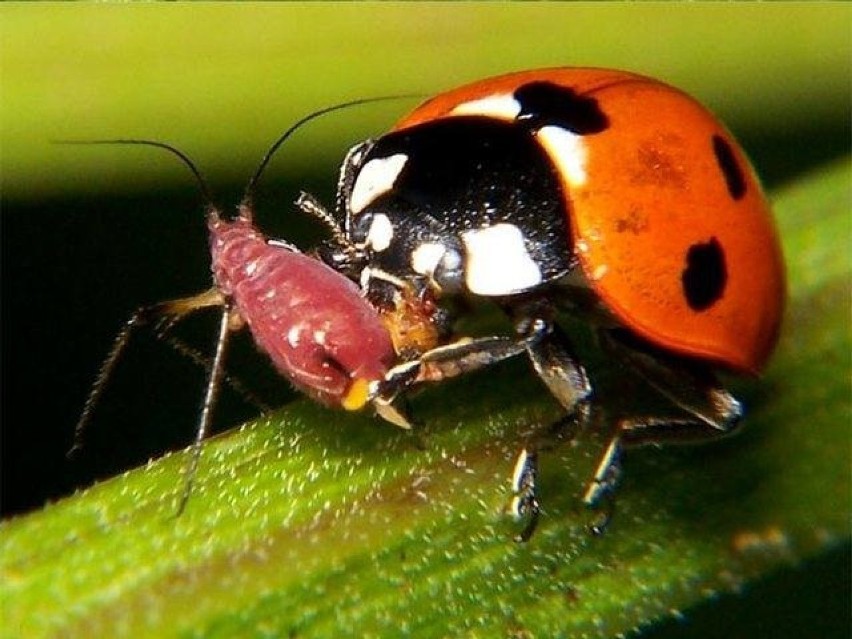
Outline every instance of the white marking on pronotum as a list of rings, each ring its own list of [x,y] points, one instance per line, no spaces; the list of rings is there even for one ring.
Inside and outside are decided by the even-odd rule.
[[[484,97],[459,104],[451,111],[451,115],[483,115],[505,120],[514,120],[521,113],[521,104],[510,94],[498,94]]]
[[[513,294],[526,290],[541,283],[542,277],[540,269],[530,255],[526,248],[523,235],[518,227],[507,223],[500,223],[493,226],[476,230],[466,231],[461,235],[467,250],[465,274],[467,288],[473,293],[484,296]]]
[[[392,189],[397,178],[407,162],[408,158],[405,154],[396,154],[386,157],[372,159],[362,167],[354,184],[350,198],[350,209],[352,213],[359,213],[379,196]]]
[[[584,185],[587,179],[586,169],[587,157],[587,147],[582,136],[577,135],[559,126],[544,126],[537,132],[537,136],[547,151],[550,158],[556,164],[558,169],[566,176],[570,185],[576,187]]]
[[[446,251],[445,247],[441,243],[426,242],[416,247],[411,255],[411,265],[413,270],[418,274],[430,277],[432,276]]]
[[[388,248],[393,238],[394,230],[389,218],[383,214],[376,214],[373,219],[366,239],[366,244],[376,252],[381,252]]]

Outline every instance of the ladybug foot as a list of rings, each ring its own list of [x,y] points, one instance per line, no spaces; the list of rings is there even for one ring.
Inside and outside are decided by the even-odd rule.
[[[538,457],[537,452],[523,448],[518,456],[512,478],[512,487],[514,494],[507,511],[517,520],[526,520],[527,522],[524,528],[514,539],[518,542],[526,542],[531,538],[537,527],[541,510],[537,494]]]
[[[614,514],[615,504],[614,496],[621,474],[621,454],[622,448],[620,438],[615,437],[610,442],[602,456],[594,475],[583,496],[583,503],[598,513],[597,518],[589,525],[589,529],[592,534],[598,536],[604,534]]]

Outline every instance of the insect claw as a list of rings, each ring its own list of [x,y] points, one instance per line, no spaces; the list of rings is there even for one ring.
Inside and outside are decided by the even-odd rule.
[[[371,402],[377,414],[386,421],[405,430],[411,430],[413,427],[413,423],[407,414],[407,410],[395,405],[392,401],[385,400],[381,398],[376,398]]]
[[[522,531],[514,537],[516,542],[526,542],[531,538],[538,525],[541,509],[537,494],[538,461],[536,451],[523,448],[519,454],[515,466],[512,479],[512,488],[514,495],[508,509],[513,518],[517,520],[527,519],[527,523]]]

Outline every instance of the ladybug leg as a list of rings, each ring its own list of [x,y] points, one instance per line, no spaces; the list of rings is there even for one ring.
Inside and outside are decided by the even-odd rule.
[[[524,448],[517,457],[512,477],[512,488],[514,496],[508,508],[509,512],[518,520],[527,519],[524,529],[514,539],[519,542],[525,542],[529,540],[537,527],[541,510],[536,488],[538,473],[538,454],[536,449],[529,449]]]
[[[450,344],[437,347],[424,353],[418,358],[398,365],[390,369],[383,380],[373,391],[374,400],[386,404],[392,402],[401,394],[421,384],[439,382],[484,368],[526,352],[532,361],[536,371],[569,413],[573,413],[581,400],[589,399],[591,388],[585,372],[570,352],[567,338],[557,327],[541,322],[529,322],[531,329],[519,339],[499,336],[476,338],[462,338]]]
[[[625,362],[642,378],[663,396],[688,415],[683,418],[654,418],[625,420],[620,433],[626,446],[697,441],[716,439],[731,434],[739,425],[743,412],[741,404],[721,385],[709,369],[630,346],[617,336],[611,334],[604,337],[604,345],[617,351],[621,361]]]
[[[515,540],[523,542],[528,540],[534,532],[539,519],[541,507],[537,489],[538,463],[538,451],[552,446],[577,432],[589,419],[592,388],[586,372],[575,356],[569,340],[558,326],[542,319],[524,320],[518,324],[518,331],[526,333],[525,343],[528,356],[537,374],[566,411],[566,415],[521,449],[516,462],[512,480],[513,498],[508,509],[517,520],[525,519],[528,523]]]
[[[615,505],[614,496],[621,474],[622,439],[620,435],[615,435],[608,444],[596,468],[594,475],[585,492],[582,500],[584,504],[600,513],[598,519],[588,526],[591,533],[598,536],[604,533],[612,518]]]
[[[387,405],[395,401],[401,394],[421,384],[438,382],[487,367],[523,353],[526,347],[524,343],[505,337],[494,336],[473,339],[465,338],[452,343],[429,350],[416,359],[398,365],[390,369],[383,381],[373,390],[374,402],[377,406]]]
[[[543,382],[569,415],[575,413],[579,407],[590,400],[592,393],[592,388],[585,370],[573,353],[573,349],[565,333],[556,325],[541,319],[537,319],[530,321],[524,320],[520,326],[521,330],[527,329],[528,334],[524,341],[528,355],[535,371]]]
[[[625,362],[657,391],[687,414],[683,416],[629,418],[619,421],[615,433],[601,459],[583,497],[583,502],[594,509],[606,504],[601,519],[590,527],[593,533],[602,534],[611,518],[614,504],[613,497],[621,472],[621,458],[623,448],[654,444],[695,442],[723,437],[735,431],[742,415],[741,405],[729,392],[720,385],[710,371],[632,347],[616,335],[610,333],[603,336],[604,347],[617,352],[620,361]]]
[[[472,339],[464,338],[453,343],[435,348],[424,353],[417,359],[405,362],[390,369],[383,380],[375,385],[371,390],[371,402],[377,414],[387,422],[405,429],[410,429],[414,426],[402,401],[405,392],[421,384],[438,382],[486,367],[523,353],[525,349],[525,344],[509,338],[496,336]]]
[[[527,541],[536,529],[541,510],[537,492],[538,451],[566,438],[565,432],[574,434],[589,418],[592,388],[585,370],[574,355],[569,340],[558,326],[545,320],[525,318],[518,323],[519,338],[493,337],[466,339],[427,351],[418,359],[403,363],[391,369],[373,392],[373,404],[380,416],[394,424],[410,427],[406,416],[394,403],[402,393],[423,383],[440,381],[480,369],[526,352],[535,371],[566,411],[566,415],[520,451],[513,472],[512,487],[514,494],[509,509],[515,518],[528,521],[525,528],[516,538],[520,541]]]

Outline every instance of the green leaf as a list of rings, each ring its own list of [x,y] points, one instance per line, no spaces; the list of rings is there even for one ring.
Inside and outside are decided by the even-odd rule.
[[[777,354],[764,379],[735,386],[749,408],[744,434],[709,446],[629,451],[614,525],[602,539],[585,532],[591,515],[578,506],[578,495],[601,449],[600,436],[590,433],[544,458],[542,485],[546,511],[539,531],[528,545],[511,541],[516,526],[502,514],[514,452],[528,431],[557,417],[557,408],[519,362],[422,392],[413,405],[424,426],[417,436],[396,431],[372,418],[332,412],[303,400],[228,435],[207,442],[192,499],[182,517],[174,516],[187,454],[170,455],[0,527],[0,598],[5,636],[501,636],[617,636],[849,541],[850,531],[849,421],[850,331],[849,183],[852,166],[848,160],[825,167],[774,195],[788,265],[790,294],[787,318]]]
[[[304,401],[206,445],[196,491],[183,518],[173,518],[185,455],[176,454],[34,513],[0,524],[0,635],[9,637],[97,635],[398,636],[612,636],[712,601],[712,593],[751,586],[785,566],[804,564],[849,540],[849,165],[828,167],[774,194],[790,270],[789,316],[778,354],[764,380],[734,386],[749,408],[744,433],[728,441],[701,447],[630,451],[616,520],[606,538],[589,538],[577,496],[602,446],[594,433],[542,460],[546,513],[538,535],[525,547],[509,541],[516,527],[502,516],[514,452],[526,432],[557,417],[557,408],[520,362],[424,392],[413,403],[424,428],[416,439],[369,418],[327,412]],[[264,147],[293,120],[314,109],[354,97],[438,90],[507,70],[569,64],[625,68],[662,78],[701,98],[737,132],[772,185],[849,149],[849,4],[581,4],[570,3],[326,4],[0,5],[1,109],[5,314],[52,333],[61,299],[55,289],[92,286],[87,278],[46,277],[47,301],[39,307],[33,265],[55,264],[61,275],[82,257],[63,234],[88,219],[103,220],[97,199],[67,210],[57,196],[186,188],[188,177],[170,161],[120,149],[88,151],[48,145],[54,139],[140,136],[174,142],[196,159],[214,185],[244,182]],[[269,173],[285,173],[297,184],[318,165],[324,181],[348,142],[382,131],[406,106],[391,104],[319,122],[294,140]],[[4,403],[27,373],[4,342]],[[144,275],[174,287],[172,260],[165,257]],[[10,248],[10,222],[27,218],[34,228]],[[62,242],[38,254],[48,225],[56,226]],[[7,430],[40,426],[38,403],[29,420],[3,424]],[[37,381],[57,361],[31,358]],[[17,282],[25,282],[16,307],[6,295]],[[159,253],[162,247],[151,242],[141,252]],[[121,226],[135,213],[121,209]],[[114,242],[110,226],[99,241]],[[177,220],[172,210],[154,221]],[[190,426],[174,418],[175,432]]]

